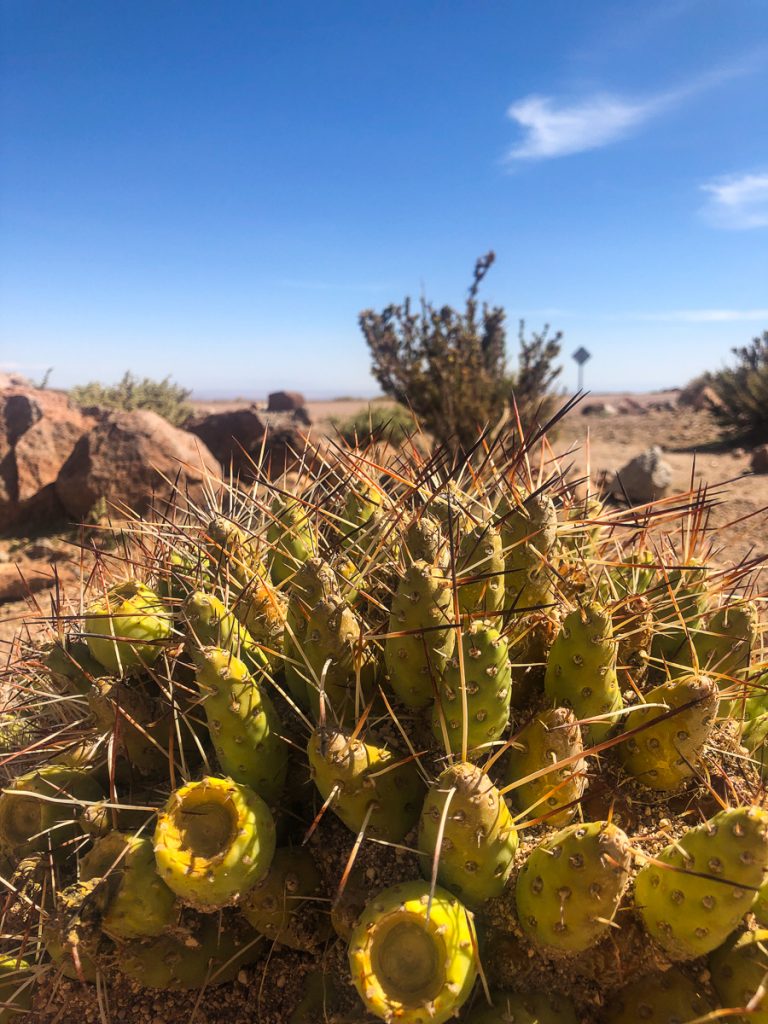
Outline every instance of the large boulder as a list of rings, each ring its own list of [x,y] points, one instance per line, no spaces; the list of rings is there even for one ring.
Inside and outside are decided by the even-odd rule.
[[[57,499],[54,485],[60,469],[71,453],[77,442],[94,423],[94,419],[72,404],[64,393],[35,387],[22,379],[9,377],[0,393],[0,529],[6,530],[21,522],[26,526],[33,522],[61,518],[63,510]]]
[[[267,412],[291,412],[300,409],[304,409],[306,403],[303,394],[293,391],[279,391],[268,394]]]
[[[613,487],[613,495],[620,499],[627,499],[632,505],[643,505],[663,497],[668,493],[672,480],[672,467],[663,457],[662,448],[653,446],[635,457],[617,472]]]
[[[751,472],[755,474],[768,474],[768,445],[761,445],[754,449],[751,454],[750,465]]]
[[[169,500],[175,490],[195,501],[202,500],[205,480],[218,480],[220,473],[219,463],[201,439],[172,425],[158,414],[148,410],[114,411],[103,415],[99,422],[79,440],[58,474],[55,487],[58,498],[69,517],[79,520],[86,517],[100,499],[118,508],[129,508],[140,514]]]
[[[305,466],[313,460],[307,459],[306,442],[303,431],[308,419],[301,408],[291,413],[276,414],[259,412],[254,405],[239,409],[200,415],[187,422],[186,429],[201,439],[219,460],[227,474],[231,473],[242,480],[248,480],[262,473],[273,479],[294,468],[304,459]]]

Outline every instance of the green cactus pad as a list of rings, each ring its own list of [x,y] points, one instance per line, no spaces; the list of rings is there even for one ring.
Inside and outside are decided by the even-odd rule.
[[[563,826],[572,818],[586,786],[586,760],[578,759],[560,767],[556,765],[584,752],[580,727],[572,711],[565,708],[551,708],[537,714],[516,736],[509,752],[505,780],[507,785],[512,785],[545,768],[552,768],[546,774],[510,789],[509,796],[519,812],[535,818],[545,817],[547,825]]]
[[[399,1024],[441,1024],[456,1014],[470,994],[477,974],[473,930],[467,911],[454,896],[437,886],[430,900],[429,884],[422,882],[410,882],[394,886],[381,892],[368,903],[350,939],[349,962],[353,982],[367,1009],[382,1020]]]
[[[451,625],[453,618],[453,602],[450,583],[439,568],[417,560],[409,566],[399,583],[392,602],[389,626],[389,634],[406,633],[387,637],[384,648],[386,665],[392,688],[397,696],[409,709],[426,708],[435,697],[439,680],[455,647],[455,632]]]
[[[276,850],[269,872],[251,888],[241,905],[242,913],[253,928],[272,941],[299,950],[310,951],[316,948],[330,936],[332,930],[326,902],[316,900],[321,881],[320,875],[311,854],[305,849],[284,847]]]
[[[646,1021],[650,1024],[686,1024],[710,1013],[714,1008],[702,990],[702,986],[673,967],[665,972],[646,976],[620,990],[608,999],[608,1008],[604,1019],[606,1024],[635,1024]]]
[[[82,832],[76,819],[82,811],[82,802],[98,801],[104,797],[101,788],[87,771],[55,765],[42,767],[27,774],[17,777],[0,797],[0,846],[18,860],[35,852],[44,852],[50,849],[57,860],[61,860],[73,853],[72,840]]]
[[[112,832],[99,839],[81,861],[81,881],[86,882],[99,878],[103,882],[93,895],[101,911],[103,929],[109,936],[124,939],[156,936],[172,926],[176,917],[176,902],[174,894],[157,875],[152,840],[146,837],[117,832]]]
[[[320,720],[321,689],[337,722],[349,724],[355,720],[367,701],[367,694],[372,690],[368,667],[362,672],[363,653],[360,641],[360,625],[354,612],[340,596],[332,594],[319,600],[309,614],[302,651],[308,664],[307,699],[316,720]],[[357,664],[361,665],[359,693]]]
[[[623,704],[616,673],[617,650],[612,631],[611,615],[595,602],[572,611],[565,619],[549,654],[545,678],[545,690],[548,697],[559,705],[572,707],[578,719],[582,720],[620,710]],[[616,719],[609,718],[599,722],[583,723],[581,727],[585,746],[599,742],[610,734],[616,725]]]
[[[268,659],[248,631],[231,611],[216,596],[200,591],[195,591],[189,595],[184,604],[183,613],[187,625],[188,645],[193,651],[202,647],[212,646],[226,649],[240,659],[251,673],[260,676],[268,665]]]
[[[524,502],[518,503],[503,497],[496,510],[496,521],[500,531],[505,560],[505,607],[521,610],[550,604],[554,599],[551,575],[546,563],[546,558],[554,548],[557,532],[557,514],[551,498],[543,493],[528,497]]]
[[[198,782],[191,782],[172,793],[158,819],[154,837],[155,858],[159,875],[181,900],[203,911],[213,911],[235,901],[268,872],[275,849],[275,825],[268,807],[261,798],[248,787],[227,779],[208,777]]]
[[[518,843],[518,837],[506,804],[499,791],[480,767],[464,762],[447,768],[428,791],[420,818],[418,846],[421,852],[421,869],[427,879],[432,876],[434,853],[437,848],[441,825],[444,821],[438,864],[437,879],[441,885],[459,897],[472,910],[488,899],[501,895],[511,872]]]
[[[124,756],[124,766],[128,774],[135,772],[141,775],[165,774],[168,770],[170,729],[170,717],[162,713],[146,691],[131,682],[106,677],[95,681],[88,698],[88,705],[102,735],[112,735],[118,752]]]
[[[272,519],[267,530],[267,539],[272,548],[271,574],[274,582],[280,584],[293,576],[301,564],[313,555],[316,549],[316,541],[311,520],[312,508],[295,499],[278,496],[272,502],[271,511]]]
[[[689,658],[690,640],[700,625],[707,603],[707,572],[700,560],[694,557],[684,566],[676,566],[666,571],[657,570],[654,583],[649,592],[654,597],[656,627],[650,652],[658,668],[667,663],[673,666],[679,663],[685,668],[691,664],[684,659]]]
[[[462,634],[463,678],[457,652],[448,663],[439,684],[439,695],[433,707],[432,720],[432,732],[439,744],[447,746],[447,752],[461,753],[463,742],[463,713],[465,700],[467,715],[467,751],[488,754],[492,743],[504,734],[509,722],[511,691],[511,670],[507,642],[489,622],[474,621]]]
[[[189,990],[214,987],[234,981],[243,966],[254,961],[263,950],[263,940],[246,926],[239,928],[230,920],[220,921],[217,916],[201,920],[191,933],[182,938],[174,935],[163,935],[148,941],[134,941],[126,943],[121,947],[118,966],[122,974],[146,988],[168,991]]]
[[[545,840],[535,848],[521,868],[515,891],[518,916],[523,931],[537,946],[565,953],[576,953],[587,949],[600,939],[609,928],[627,883],[630,864],[629,840],[623,831],[610,822],[571,825]]]
[[[702,752],[715,722],[719,701],[719,691],[715,681],[703,676],[690,676],[671,680],[645,693],[647,705],[660,704],[664,707],[638,707],[625,717],[624,726],[625,731],[642,729],[618,746],[618,754],[626,770],[645,786],[659,791],[673,791],[696,773]],[[683,711],[670,715],[664,708]]]
[[[407,523],[404,533],[404,553],[408,562],[424,561],[431,565],[436,565],[445,570],[449,566],[450,556],[447,541],[438,522],[426,514],[420,514],[415,516]]]
[[[533,992],[523,994],[506,992],[492,992],[491,997],[492,1006],[487,1005],[483,997],[478,997],[477,1004],[466,1018],[466,1024],[579,1024],[575,1009],[569,1000],[555,993]]]
[[[83,640],[73,640],[63,643],[53,643],[46,652],[43,661],[52,681],[62,693],[83,696],[87,695],[94,680],[106,673],[105,668],[92,657],[87,643]]]
[[[491,523],[479,523],[464,533],[460,542],[457,561],[457,574],[471,581],[462,584],[459,590],[459,609],[465,613],[476,613],[481,610],[487,613],[498,612],[503,608],[505,599],[505,561],[501,534]]]
[[[206,545],[213,569],[229,583],[247,586],[255,575],[261,575],[263,571],[262,553],[259,540],[247,532],[235,523],[223,516],[218,516],[210,520],[206,529]]]
[[[130,669],[152,664],[160,654],[172,631],[172,617],[168,608],[158,595],[145,585],[135,580],[129,580],[115,586],[88,607],[84,620],[83,627],[89,650],[93,658],[113,675],[121,675]]]
[[[768,999],[764,989],[768,965],[768,929],[736,933],[710,955],[709,962],[713,986],[724,1007],[753,1007],[753,1011],[741,1017],[728,1018],[740,1024],[768,1024]],[[756,998],[762,990],[762,997]]]
[[[228,651],[213,647],[206,647],[194,653],[197,670],[197,680],[210,733],[220,765],[224,773],[237,782],[247,785],[270,805],[277,801],[285,786],[288,760],[288,747],[282,736],[282,727],[272,702],[241,661]]]
[[[27,1011],[31,1009],[35,978],[31,965],[21,957],[2,955],[0,959],[0,1024],[7,1024],[11,1021],[21,1021],[30,1019]]]
[[[289,600],[287,608],[284,642],[286,685],[293,699],[301,709],[306,708],[308,700],[307,687],[311,674],[304,643],[311,610],[325,597],[338,594],[338,581],[333,568],[320,557],[311,557],[302,564],[291,580]]]
[[[635,884],[635,901],[647,930],[673,960],[684,960],[704,955],[719,946],[737,926],[753,901],[768,866],[768,812],[757,807],[738,807],[718,813],[707,822],[690,830],[660,853],[639,872]]]
[[[423,802],[424,785],[415,763],[396,752],[356,738],[344,732],[318,729],[309,737],[308,752],[311,774],[322,797],[327,801],[335,791],[330,807],[349,829],[358,834],[368,818],[367,835],[391,842],[399,842],[416,823]]]

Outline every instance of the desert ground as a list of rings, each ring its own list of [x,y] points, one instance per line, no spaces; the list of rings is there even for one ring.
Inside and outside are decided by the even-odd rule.
[[[683,493],[706,486],[714,499],[709,526],[718,530],[717,541],[722,559],[732,562],[758,557],[768,551],[764,512],[768,507],[768,475],[753,475],[750,471],[751,452],[720,442],[717,427],[709,413],[676,405],[676,391],[590,394],[559,423],[553,446],[564,466],[573,465],[573,475],[585,474],[588,464],[594,480],[619,470],[628,460],[653,444],[661,447],[673,473],[672,492]],[[49,612],[55,577],[63,587],[76,587],[80,569],[77,530],[65,534],[37,529],[33,535],[0,538],[0,579],[6,599],[0,603],[0,651],[5,659],[9,656],[13,638],[20,632],[33,632]],[[371,400],[351,398],[307,403],[312,423],[309,435],[315,439],[334,434],[333,421],[347,419],[367,409]],[[197,402],[198,411],[224,411],[244,405],[242,401]],[[373,402],[387,404],[381,398]]]

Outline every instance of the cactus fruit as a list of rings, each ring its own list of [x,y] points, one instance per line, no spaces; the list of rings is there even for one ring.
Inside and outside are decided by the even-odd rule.
[[[618,746],[619,756],[627,772],[648,788],[664,791],[673,791],[695,774],[699,766],[702,752],[715,722],[719,701],[719,689],[714,681],[704,676],[690,676],[683,678],[675,678],[645,693],[646,705],[664,705],[660,708],[640,705],[627,715],[624,725],[626,731],[640,730]]]
[[[450,583],[440,569],[423,561],[416,561],[409,566],[399,583],[392,601],[388,635],[384,648],[386,665],[392,688],[397,696],[408,708],[416,710],[427,707],[436,695],[438,682],[454,649],[455,633],[452,627],[453,615],[453,603]]]
[[[428,878],[432,875],[434,856],[438,858],[437,879],[442,886],[459,897],[468,908],[474,909],[488,899],[501,895],[511,872],[518,843],[518,838],[510,813],[500,792],[481,768],[465,762],[447,768],[428,791],[420,818],[418,846],[422,853],[421,860],[422,873]]]
[[[304,652],[308,665],[307,695],[310,707],[317,721],[321,716],[321,691],[339,723],[350,723],[356,720],[367,700],[366,693],[370,692],[369,666],[362,676],[360,626],[354,612],[340,596],[332,594],[323,598],[312,608],[307,624],[304,643]],[[356,666],[360,666],[361,672],[356,672]]]
[[[492,743],[503,735],[509,723],[511,691],[511,670],[507,642],[489,622],[475,620],[462,634],[463,667],[459,662],[458,653],[449,661],[439,682],[438,695],[432,710],[432,732],[438,742],[445,745],[447,752],[461,753],[466,739],[466,749],[477,753],[488,752]],[[466,707],[466,730],[464,726],[464,711]]]
[[[247,785],[264,800],[271,804],[277,801],[285,786],[288,758],[288,747],[281,735],[282,727],[271,700],[248,671],[245,664],[228,651],[213,647],[205,647],[194,654],[203,706],[218,759],[223,772],[236,782]]]
[[[184,938],[171,934],[159,936],[148,941],[131,941],[121,947],[119,966],[121,973],[145,987],[170,991],[207,988],[230,982],[236,978],[243,965],[253,961],[261,948],[259,937],[245,927],[239,929],[229,920],[225,926],[216,918],[205,918]]]
[[[569,1000],[553,992],[528,992],[524,994],[507,992],[492,992],[491,997],[491,1006],[486,1005],[484,1000],[480,1000],[466,1018],[466,1024],[578,1024],[576,1012]]]
[[[102,597],[90,605],[84,619],[84,629],[89,650],[93,658],[112,674],[121,675],[130,669],[152,664],[160,654],[172,631],[172,619],[166,605],[149,587],[135,580],[129,580],[113,587]]]
[[[159,875],[182,901],[204,911],[213,911],[235,901],[267,873],[275,850],[275,825],[269,809],[262,799],[248,787],[227,779],[208,777],[198,782],[191,782],[172,793],[158,819],[154,837],[155,858]]]
[[[311,508],[294,498],[284,498],[278,495],[272,502],[271,511],[272,519],[267,530],[267,540],[272,546],[271,576],[274,582],[279,585],[292,577],[302,563],[316,551],[316,542],[310,518]]]
[[[673,967],[665,972],[646,976],[628,985],[610,997],[604,1024],[638,1024],[643,1021],[652,1024],[684,1024],[704,1017],[714,1009],[702,990],[702,986]]]
[[[617,652],[612,630],[611,615],[595,602],[572,611],[565,619],[550,651],[546,669],[545,690],[548,697],[560,705],[572,707],[578,719],[582,720],[620,710],[623,704],[616,673]],[[601,721],[581,724],[585,747],[598,742],[611,733],[616,723],[614,718],[610,717]]]
[[[683,960],[701,956],[717,948],[737,926],[752,902],[768,866],[768,812],[757,807],[745,806],[720,812],[707,822],[686,832],[641,869],[635,881],[635,901],[646,928],[672,960]]]
[[[713,987],[724,1006],[749,1008],[750,1012],[740,1017],[729,1018],[742,1024],[768,1024],[768,996],[765,989],[766,976],[768,971],[768,929],[759,929],[734,934],[720,947],[711,954],[709,961]]]
[[[34,976],[30,963],[20,957],[1,955],[0,960],[0,1024],[6,1024],[13,1020],[22,1021],[25,1017],[29,1020],[27,1011],[31,1010]]]
[[[97,801],[104,797],[100,787],[87,771],[54,765],[42,767],[15,779],[0,796],[0,846],[18,859],[35,852],[44,852],[50,849],[56,859],[64,858],[73,852],[71,841],[82,832],[76,820],[84,802]]]
[[[571,710],[564,708],[551,708],[538,713],[516,736],[509,752],[506,773],[506,784],[511,787],[510,796],[517,810],[528,817],[545,818],[548,825],[563,826],[572,818],[586,786],[586,760],[576,757],[583,752],[581,730]],[[540,777],[525,781],[527,777],[547,768],[552,769]],[[569,762],[559,767],[560,762]]]
[[[503,609],[505,597],[504,579],[505,563],[502,539],[499,530],[489,523],[478,523],[465,532],[460,542],[457,561],[457,574],[468,579],[459,588],[459,607],[462,612],[472,614],[483,611],[489,614]]]
[[[505,560],[505,607],[520,610],[549,604],[555,599],[551,577],[546,561],[556,542],[557,526],[557,515],[553,501],[547,494],[539,493],[518,504],[503,497],[496,511],[497,526],[500,530]]]
[[[175,896],[157,875],[152,842],[149,838],[114,831],[109,833],[97,841],[81,862],[81,881],[86,882],[98,879],[101,883],[94,893],[94,901],[101,911],[102,927],[108,935],[121,939],[148,937],[159,935],[173,924],[175,919]]]
[[[428,883],[416,881],[393,886],[377,894],[367,905],[350,939],[349,962],[353,982],[367,1009],[388,1024],[441,1024],[456,1014],[469,996],[477,974],[474,949],[475,939],[468,913],[459,901],[439,886],[431,896]]]
[[[188,596],[183,607],[183,613],[187,626],[188,636],[193,653],[196,648],[212,646],[226,649],[242,661],[252,674],[261,675],[268,664],[268,660],[259,646],[233,613],[216,597],[201,591],[195,591]]]
[[[565,953],[576,953],[587,949],[600,939],[609,928],[627,883],[631,858],[628,838],[622,830],[607,821],[571,825],[543,841],[530,855],[521,868],[515,891],[519,922],[526,935],[537,946]]]
[[[391,842],[399,842],[415,824],[423,802],[424,785],[414,761],[392,751],[361,740],[343,732],[318,729],[312,733],[308,746],[310,772],[323,799],[332,801],[330,807],[351,831],[358,833],[367,821],[366,835]]]
[[[327,939],[332,931],[327,909],[323,903],[316,900],[321,879],[313,858],[305,848],[277,848],[268,873],[251,888],[241,904],[241,911],[248,922],[256,931],[279,944],[309,952]]]

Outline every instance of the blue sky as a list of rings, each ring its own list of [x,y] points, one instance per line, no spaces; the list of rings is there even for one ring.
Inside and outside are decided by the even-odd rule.
[[[115,379],[125,370],[173,378],[199,392],[259,396],[276,387],[297,387],[316,397],[376,392],[356,314],[423,291],[436,302],[462,303],[475,258],[493,247],[498,259],[484,286],[485,297],[507,308],[513,350],[518,317],[565,331],[565,357],[583,344],[594,354],[585,381],[594,390],[674,385],[727,360],[729,350],[768,327],[768,5],[765,0],[430,0],[285,0],[281,3],[223,0],[0,0],[2,156],[0,160],[0,365],[37,377],[52,365],[52,385]],[[567,357],[563,383],[573,387],[576,367]]]

